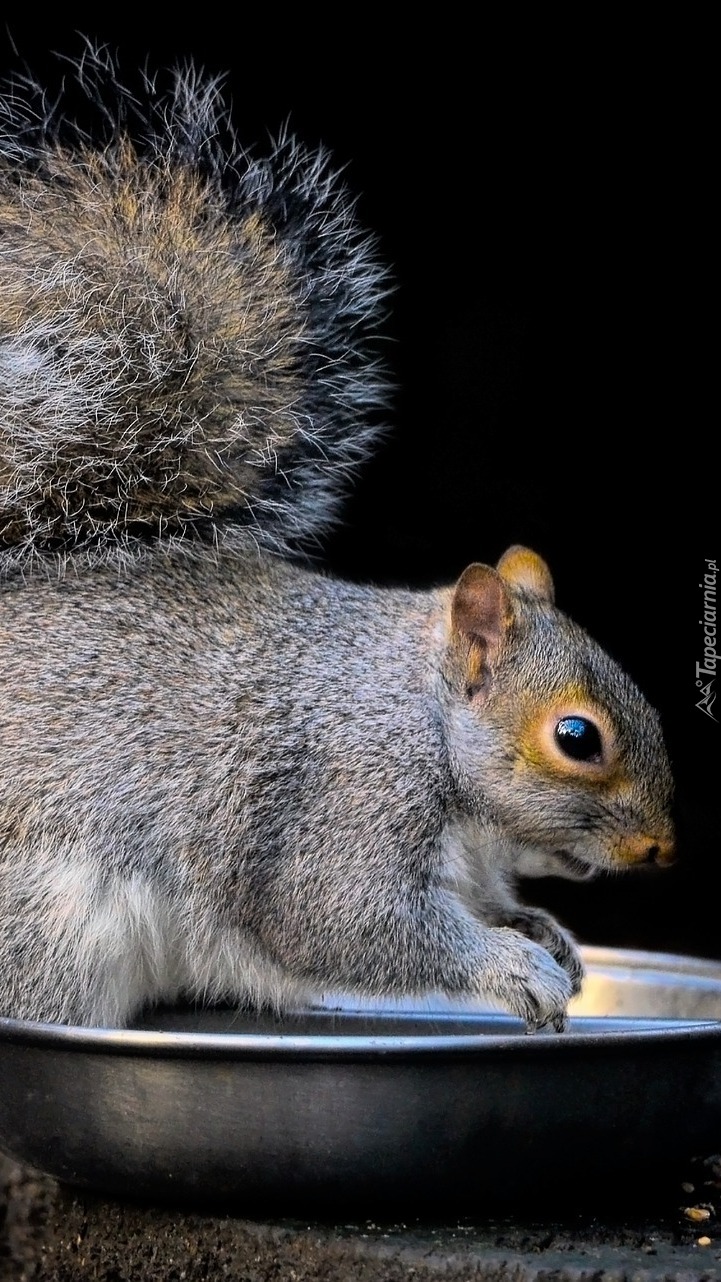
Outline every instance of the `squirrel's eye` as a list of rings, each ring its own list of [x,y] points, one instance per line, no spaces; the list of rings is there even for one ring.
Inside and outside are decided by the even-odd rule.
[[[586,718],[573,716],[562,718],[555,727],[554,735],[557,745],[566,756],[579,761],[600,761],[602,756],[602,746],[600,734],[596,726]]]

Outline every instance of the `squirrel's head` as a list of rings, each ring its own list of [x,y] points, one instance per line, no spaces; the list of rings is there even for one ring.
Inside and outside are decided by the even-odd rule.
[[[462,802],[471,812],[498,825],[520,850],[517,870],[524,875],[587,876],[602,869],[617,870],[634,865],[672,863],[674,852],[670,807],[673,784],[658,715],[626,673],[586,632],[555,607],[553,580],[545,561],[529,549],[513,545],[494,568],[478,563],[466,568],[451,593],[444,678],[450,691],[449,742],[453,772]]]

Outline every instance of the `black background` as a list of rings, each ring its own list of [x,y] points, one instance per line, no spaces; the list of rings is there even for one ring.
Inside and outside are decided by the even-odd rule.
[[[175,12],[171,28],[118,17],[56,20],[10,12],[3,35],[3,72],[25,61],[39,77],[57,85],[61,69],[52,53],[78,54],[81,30],[119,53],[121,68],[168,66],[191,58],[209,72],[224,73],[241,142],[260,146],[286,122],[305,142],[327,144],[357,195],[362,219],[375,232],[396,284],[386,329],[386,359],[398,388],[387,439],[359,479],[342,528],[328,545],[328,563],[338,572],[379,583],[433,584],[454,578],[470,560],[494,561],[510,542],[525,542],[547,558],[556,582],[558,603],[619,659],[662,713],[677,782],[678,866],[662,874],[632,874],[577,887],[553,880],[526,886],[529,898],[552,907],[585,941],[721,956],[716,903],[720,725],[696,709],[695,662],[701,657],[700,588],[705,558],[719,558],[717,407],[709,411],[711,195],[714,151],[705,122],[711,109],[704,54],[711,37],[701,29],[594,24],[500,28],[479,17],[393,20],[390,10],[339,8],[290,19],[280,11],[209,10],[202,23]]]

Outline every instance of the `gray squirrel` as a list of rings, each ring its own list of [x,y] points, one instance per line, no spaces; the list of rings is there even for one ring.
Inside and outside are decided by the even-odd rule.
[[[389,291],[386,271],[328,154],[307,149],[286,131],[260,160],[237,146],[218,82],[185,68],[162,93],[149,77],[142,93],[124,91],[112,62],[96,49],[80,60],[76,86],[99,107],[100,135],[93,139],[28,81],[8,90],[1,102],[0,264],[0,1017],[123,1027],[147,1004],[185,999],[283,1010],[336,992],[399,998],[437,993],[492,1002],[535,1027],[561,1030],[584,973],[575,940],[547,912],[520,904],[517,879],[546,874],[582,878],[672,859],[671,774],[657,714],[616,662],[554,605],[552,576],[540,555],[514,545],[494,567],[474,562],[449,586],[423,591],[343,582],[312,563],[310,552],[337,516],[350,479],[381,433],[387,385],[373,343]]]

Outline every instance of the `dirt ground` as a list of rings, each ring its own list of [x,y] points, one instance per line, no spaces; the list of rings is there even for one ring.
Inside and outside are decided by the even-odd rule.
[[[16,1282],[71,1282],[82,1279],[95,1282],[214,1282],[371,1282],[590,1282],[721,1282],[721,1197],[718,1217],[714,1200],[721,1191],[721,1163],[708,1158],[678,1187],[671,1190],[657,1217],[628,1204],[611,1217],[565,1216],[561,1207],[557,1219],[503,1218],[385,1223],[375,1221],[335,1224],[290,1220],[272,1222],[171,1210],[118,1202],[76,1192],[0,1157],[0,1279]]]

